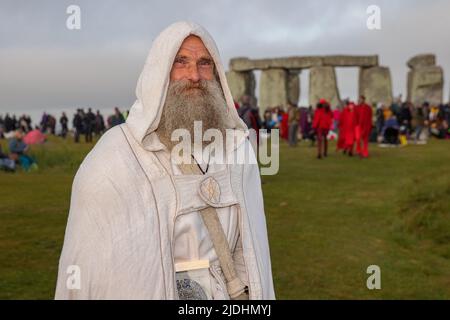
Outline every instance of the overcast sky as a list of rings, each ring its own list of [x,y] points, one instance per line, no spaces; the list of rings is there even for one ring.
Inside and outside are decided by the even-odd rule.
[[[163,29],[171,23],[180,20],[196,21],[207,28],[217,43],[224,63],[228,66],[229,59],[236,56],[246,56],[252,58],[277,57],[297,55],[358,54],[379,54],[380,64],[391,67],[395,94],[406,94],[407,59],[416,54],[429,52],[437,54],[437,63],[444,68],[445,76],[444,100],[449,99],[450,55],[450,0],[424,1],[420,0],[390,1],[305,1],[298,0],[208,1],[203,0],[165,1],[121,1],[107,0],[85,1],[80,0],[36,1],[0,0],[0,113],[27,110],[47,110],[76,107],[111,108],[117,105],[127,109],[134,102],[136,82],[153,39]],[[357,68],[339,69],[338,78],[341,97],[357,97]],[[371,31],[366,28],[366,9],[373,3],[381,8],[381,31]],[[66,28],[67,8],[71,3],[81,7],[81,30],[70,31]],[[307,73],[303,73],[301,98],[303,103],[307,102]]]

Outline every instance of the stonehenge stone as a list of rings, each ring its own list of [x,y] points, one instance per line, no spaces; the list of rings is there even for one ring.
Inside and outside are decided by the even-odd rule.
[[[255,78],[253,72],[249,71],[250,72],[245,72],[228,71],[226,74],[227,81],[234,100],[237,102],[240,101],[241,97],[246,94],[254,98],[255,92]]]
[[[368,104],[378,103],[382,103],[386,105],[391,105],[393,101],[392,84],[390,71],[388,67],[377,66],[379,67],[364,68],[360,68],[359,77],[359,95],[364,95]]]
[[[263,114],[266,109],[270,107],[281,106],[285,106],[288,101],[288,72],[284,69],[268,69],[262,71],[259,86],[260,86],[259,105],[261,114]]]
[[[324,66],[345,67],[371,67],[378,66],[378,55],[368,56],[358,56],[338,55],[333,56],[326,56],[322,57]]]
[[[377,55],[354,56],[348,55],[331,55],[329,56],[295,56],[280,58],[258,59],[250,59],[246,57],[240,57],[231,59],[229,64],[230,70],[227,74],[230,89],[235,99],[239,100],[243,94],[248,94],[256,99],[254,92],[255,88],[255,80],[252,70],[261,70],[259,104],[263,112],[265,108],[280,105],[284,106],[290,101],[297,104],[300,96],[300,80],[299,73],[304,69],[310,69],[309,86],[309,100],[311,105],[315,105],[322,98],[327,99],[333,107],[340,104],[340,99],[334,67],[359,67],[359,94],[365,96],[368,103],[378,103],[391,104],[393,100],[392,83],[390,71],[387,67],[379,66],[379,60]],[[435,105],[443,102],[443,69],[436,65],[436,58],[434,54],[421,54],[413,57],[406,63],[411,70],[408,74],[408,90],[407,99],[415,104],[421,104],[426,101]]]
[[[287,85],[288,95],[288,102],[294,103],[296,105],[298,104],[300,95],[300,79],[299,75],[300,71],[296,70],[289,70],[288,75]]]
[[[443,71],[441,67],[437,66],[426,66],[424,67],[416,67],[408,73],[408,100],[417,105],[424,103],[426,101],[433,105],[437,105],[443,102]]]
[[[263,59],[234,58],[230,60],[230,70],[241,71],[248,71],[257,69],[262,70],[274,68],[293,69],[298,69],[309,68],[314,66],[318,66],[322,65],[322,59],[319,57],[306,57],[289,57],[285,58]]]
[[[437,65],[436,64],[436,60],[435,55],[431,54],[420,54],[422,55],[417,55],[411,58],[407,63],[408,67],[412,69],[420,67],[431,66]]]
[[[314,66],[318,66],[322,65],[322,60],[320,57],[310,56],[305,56],[303,57],[292,57],[273,59],[269,60],[269,67],[272,68],[296,69],[300,69],[309,68]]]
[[[340,98],[337,86],[336,75],[334,68],[330,66],[324,66],[322,67],[314,67],[310,69],[309,82],[309,104],[314,106],[318,103],[320,99],[324,98],[330,103],[333,108],[340,104]]]
[[[334,56],[298,56],[282,58],[264,59],[250,59],[243,57],[235,58],[230,60],[230,70],[239,71],[251,71],[257,69],[263,70],[272,68],[295,69],[302,69],[323,66],[332,66],[343,67],[347,66],[362,67],[370,67],[378,65],[378,55],[370,56],[358,56],[336,55]]]
[[[258,69],[269,69],[270,59],[258,59],[252,60],[248,58],[242,57],[238,57],[240,58],[232,58],[229,63],[229,68],[230,70],[239,71],[252,71]]]

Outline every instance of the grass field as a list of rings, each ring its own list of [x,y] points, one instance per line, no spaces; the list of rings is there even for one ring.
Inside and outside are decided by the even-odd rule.
[[[328,159],[319,161],[314,158],[315,150],[305,143],[296,148],[289,148],[283,143],[280,150],[281,158],[279,175],[263,177],[263,187],[271,250],[275,288],[278,299],[450,299],[450,141],[432,141],[426,146],[411,146],[395,149],[381,149],[373,145],[371,159],[363,160],[332,153]],[[71,183],[78,166],[92,145],[64,142],[54,137],[44,145],[33,147],[33,153],[39,162],[40,170],[35,172],[0,173],[0,299],[53,299],[58,261],[63,239],[70,199]],[[366,286],[367,267],[374,264],[381,267],[381,290],[368,290]]]

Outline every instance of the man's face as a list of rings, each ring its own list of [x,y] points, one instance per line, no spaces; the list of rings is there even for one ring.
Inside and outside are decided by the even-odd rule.
[[[189,80],[196,83],[200,80],[213,80],[214,76],[214,62],[208,51],[199,37],[195,36],[188,36],[183,42],[175,58],[170,75],[170,81],[185,80]]]
[[[191,137],[194,137],[194,125],[195,121],[201,121],[202,125],[203,133],[207,130],[212,128],[222,130],[226,127],[227,110],[226,103],[221,86],[215,75],[215,67],[213,59],[199,37],[193,36],[189,36],[183,42],[175,58],[170,75],[170,81],[158,129],[159,139],[171,150],[174,144],[170,137],[174,131],[178,129],[186,129],[190,131]]]
[[[250,103],[250,96],[244,95],[242,98],[242,104],[245,105],[249,105]]]

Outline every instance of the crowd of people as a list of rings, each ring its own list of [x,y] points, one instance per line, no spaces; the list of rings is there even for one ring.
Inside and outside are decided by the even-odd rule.
[[[20,129],[25,132],[29,132],[32,128],[32,121],[30,116],[24,115],[23,115],[18,118],[14,115],[11,116],[9,113],[6,113],[4,119],[1,114],[0,117],[0,137],[2,137],[3,133],[8,132],[15,131],[16,129]]]
[[[72,120],[72,130],[69,129],[69,117],[63,111],[58,121],[56,117],[48,113],[44,112],[39,123],[33,126],[32,120],[29,115],[23,115],[19,117],[6,113],[4,117],[0,114],[0,138],[12,136],[15,131],[19,130],[25,134],[34,130],[38,130],[45,134],[57,135],[65,138],[72,133],[75,142],[80,142],[80,136],[85,135],[85,142],[92,142],[93,135],[99,136],[104,133],[107,129],[119,124],[124,123],[129,111],[122,112],[116,107],[113,114],[108,117],[105,121],[103,116],[98,109],[95,114],[90,107],[86,111],[81,108],[76,110]]]
[[[114,126],[125,122],[128,115],[128,111],[122,112],[116,107],[113,114],[108,117],[105,121],[103,116],[98,109],[95,114],[90,107],[87,111],[78,108],[72,119],[72,130],[69,129],[69,119],[65,112],[62,112],[58,122],[56,117],[48,113],[44,112],[39,123],[33,127],[33,123],[30,115],[23,115],[19,117],[6,113],[4,117],[0,114],[0,139],[8,139],[8,153],[0,147],[0,169],[11,171],[15,171],[17,165],[20,165],[25,171],[36,170],[38,166],[35,159],[29,155],[30,145],[39,143],[43,143],[46,139],[46,135],[56,135],[66,139],[69,134],[73,136],[75,143],[80,143],[80,136],[84,135],[85,142],[89,143],[93,142],[93,136],[101,136],[108,129]]]
[[[362,158],[369,157],[369,142],[377,143],[382,147],[392,147],[405,145],[409,143],[425,144],[430,136],[440,139],[450,139],[450,104],[434,106],[425,101],[422,105],[415,105],[409,102],[402,102],[400,97],[388,106],[381,103],[370,105],[366,103],[364,95],[360,97],[358,103],[345,99],[341,105],[333,109],[328,101],[321,99],[315,107],[299,107],[293,103],[288,103],[285,109],[281,106],[267,108],[261,118],[255,99],[245,94],[235,106],[239,115],[248,127],[256,131],[259,140],[259,129],[265,129],[268,135],[272,129],[279,129],[280,137],[286,140],[291,147],[295,147],[299,140],[309,140],[313,147],[317,142],[317,158],[322,159],[328,157],[328,140],[337,139],[336,149],[349,156],[357,155]],[[100,136],[108,129],[125,122],[129,111],[122,112],[116,107],[113,113],[105,120],[98,109],[95,114],[91,108],[77,110],[72,119],[72,130],[69,130],[69,119],[64,111],[58,120],[50,114],[44,113],[38,125],[34,126],[29,115],[16,116],[6,113],[4,117],[0,114],[0,139],[8,138],[9,155],[0,148],[0,169],[15,171],[15,167],[19,164],[26,170],[37,169],[37,162],[28,154],[29,144],[44,142],[46,134],[57,135],[65,139],[69,134],[73,135],[75,143],[80,143],[80,136],[84,135],[84,141],[91,144],[94,136]],[[59,130],[56,129],[59,121]]]
[[[280,137],[286,140],[291,147],[297,146],[299,140],[309,140],[312,147],[317,141],[317,158],[322,159],[328,156],[328,140],[337,139],[336,149],[349,156],[357,155],[362,158],[367,158],[369,154],[369,142],[376,143],[381,147],[393,147],[402,146],[410,143],[425,144],[430,136],[440,139],[450,139],[450,104],[444,104],[433,106],[426,102],[421,105],[415,105],[409,102],[401,102],[401,96],[390,105],[385,105],[381,103],[369,105],[362,95],[356,104],[348,99],[344,100],[341,105],[333,109],[325,99],[321,99],[315,107],[299,107],[293,103],[288,103],[286,107],[278,106],[266,109],[261,120],[254,98],[246,95],[241,98],[241,104],[235,103],[239,114],[249,128],[259,131],[259,129],[266,129],[269,134],[272,129],[279,129]]]

